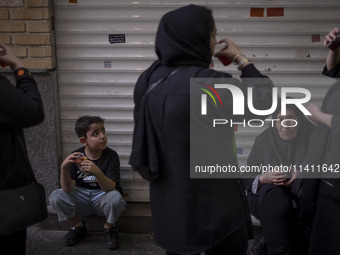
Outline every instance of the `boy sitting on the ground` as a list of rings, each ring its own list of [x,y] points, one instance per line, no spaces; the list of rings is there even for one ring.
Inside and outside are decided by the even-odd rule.
[[[83,238],[87,233],[85,222],[79,217],[95,214],[106,217],[106,221],[104,227],[105,242],[108,249],[117,249],[119,245],[115,223],[123,210],[125,209],[126,203],[122,197],[122,189],[120,185],[120,162],[118,154],[113,150],[107,147],[107,136],[105,132],[104,121],[102,118],[94,116],[82,116],[76,121],[75,130],[83,147],[76,150],[65,159],[61,166],[61,175],[60,179],[61,189],[54,190],[49,198],[51,206],[57,211],[59,221],[63,221],[67,220],[72,226],[71,230],[64,236],[64,244],[67,246],[73,246]],[[84,155],[83,161],[78,162],[82,152]]]

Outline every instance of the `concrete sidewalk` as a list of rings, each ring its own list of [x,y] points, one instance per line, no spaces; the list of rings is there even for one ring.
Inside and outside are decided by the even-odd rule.
[[[157,254],[161,255],[165,254],[164,250],[155,244],[152,234],[140,234],[118,233],[121,246],[116,250],[112,251],[107,249],[104,242],[104,234],[100,232],[88,232],[88,235],[76,245],[72,247],[65,247],[63,243],[63,236],[68,232],[64,230],[48,230],[33,226],[33,227],[28,228],[27,237],[27,255],[74,255],[79,254],[94,255],[118,254],[123,255],[131,254],[138,255]]]
[[[27,238],[27,244],[26,255],[106,255],[110,254],[129,255],[164,255],[166,252],[155,243],[152,234],[142,234],[118,233],[120,242],[120,247],[116,250],[112,251],[107,249],[104,242],[104,234],[101,232],[88,232],[88,235],[76,245],[72,247],[65,247],[63,243],[63,236],[68,232],[64,230],[49,230],[34,226],[29,228],[28,227]],[[248,247],[248,255],[249,253],[249,247],[251,247],[253,240],[249,240]]]
[[[164,255],[165,251],[156,244],[153,237],[153,230],[151,220],[151,216],[150,205],[145,203],[133,203],[128,206],[119,219],[117,226],[120,231],[118,234],[120,246],[117,250],[113,251],[108,250],[105,246],[103,230],[104,218],[99,216],[94,215],[87,217],[83,217],[87,225],[88,235],[76,245],[72,247],[65,247],[63,243],[63,237],[68,232],[70,225],[66,222],[59,222],[55,213],[51,212],[48,218],[42,222],[29,228],[27,232],[27,244],[26,255],[71,255],[82,254],[91,255],[118,254],[125,255],[129,254],[138,255]],[[258,234],[260,230],[259,222],[253,217],[254,231],[254,235]],[[251,247],[253,240],[249,240],[248,247]]]

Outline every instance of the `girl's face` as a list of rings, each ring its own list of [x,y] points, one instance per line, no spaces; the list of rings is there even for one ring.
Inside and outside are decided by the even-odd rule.
[[[210,47],[212,56],[214,56],[214,52],[216,44],[217,44],[216,35],[217,31],[215,27],[214,28],[211,33],[210,36]]]

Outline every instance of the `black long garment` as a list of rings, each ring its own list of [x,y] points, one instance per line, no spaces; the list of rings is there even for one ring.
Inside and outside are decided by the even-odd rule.
[[[323,101],[322,106],[322,111],[328,114],[333,115],[331,122],[332,129],[320,123],[318,123],[312,135],[311,142],[306,157],[305,164],[326,164],[329,166],[334,164],[339,163],[340,143],[340,104],[339,100],[340,96],[340,64],[339,64],[331,70],[327,70],[325,66],[323,74],[330,77],[337,78],[337,82],[332,85],[329,89]],[[340,182],[336,181],[338,186],[340,187]]]
[[[23,129],[42,122],[44,118],[44,112],[41,98],[35,82],[27,69],[21,68],[14,72],[17,87],[13,86],[8,79],[0,75],[0,190],[14,188],[22,186],[35,179],[34,174],[27,156],[24,136]],[[0,236],[1,253],[6,254],[25,254],[26,240],[26,229],[23,229],[6,236]],[[6,218],[0,220],[6,221]]]
[[[23,131],[22,129],[38,124],[44,120],[44,111],[42,101],[36,84],[34,80],[27,69],[21,68],[21,75],[18,74],[18,70],[14,73],[16,80],[16,87],[11,84],[8,79],[0,75],[0,190],[3,189],[13,188],[25,185],[27,181],[27,173],[31,172],[31,167],[24,154],[19,143],[25,143]]]
[[[155,133],[158,155],[149,155],[153,157],[158,157],[160,164],[160,174],[158,178],[150,183],[150,196],[153,224],[156,242],[166,250],[177,253],[199,253],[212,247],[245,225],[249,219],[249,213],[240,181],[233,179],[189,179],[190,147],[190,77],[232,77],[228,74],[208,69],[212,57],[209,46],[213,20],[209,11],[202,7],[191,5],[176,10],[167,14],[161,19],[156,38],[156,52],[159,59],[139,77],[135,89],[134,97],[135,103],[135,122],[138,122],[138,103],[148,86],[179,67],[179,71],[149,93],[148,100],[148,109],[151,119],[151,126]],[[256,102],[265,109],[270,108],[271,86],[261,84],[256,91],[257,95]],[[233,128],[226,128],[225,139],[221,139],[228,146],[225,153],[232,163],[237,162],[232,143]],[[264,77],[252,64],[245,67],[242,71],[242,77]]]
[[[340,100],[339,102],[340,94],[340,63],[330,71],[325,67],[323,71],[324,75],[338,79],[327,92],[322,104],[322,111],[333,115],[331,123],[332,129],[320,123],[318,123],[311,136],[310,143],[305,160],[304,165],[315,165],[315,166],[324,164],[328,167],[333,165],[333,169],[336,164],[340,164]],[[314,215],[319,188],[321,173],[317,172],[309,177],[315,177],[314,179],[308,178],[303,180],[301,199],[301,220],[311,227]],[[340,181],[339,176],[336,172],[334,178],[327,180],[330,182],[336,187],[340,188]],[[333,192],[332,195],[340,197],[339,192]]]
[[[340,184],[339,173],[334,173],[333,176],[327,173],[328,178],[324,178],[323,173],[319,173],[314,177],[320,177],[316,179],[304,179],[302,189],[301,205],[302,207],[301,219],[312,228],[311,244],[310,249],[310,254],[339,254],[340,245],[338,231],[340,224],[339,218],[340,206]],[[338,79],[337,81],[328,91],[324,99],[322,106],[322,111],[333,115],[330,128],[322,124],[318,124],[312,135],[309,149],[307,153],[305,164],[324,165],[335,169],[335,165],[340,165],[340,100],[340,83]],[[331,70],[324,69],[323,74],[335,78],[340,78],[340,63],[336,67]]]

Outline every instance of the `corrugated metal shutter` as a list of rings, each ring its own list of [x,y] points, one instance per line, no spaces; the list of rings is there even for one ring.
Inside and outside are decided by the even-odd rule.
[[[159,20],[164,13],[192,2],[175,0],[171,1],[143,1],[80,0],[76,1],[54,0],[57,52],[58,81],[61,123],[62,151],[64,157],[80,145],[74,131],[75,120],[80,116],[86,114],[99,115],[105,118],[110,147],[116,150],[120,155],[122,167],[122,184],[127,194],[126,199],[130,201],[149,201],[148,184],[140,178],[138,174],[131,170],[128,161],[130,152],[133,126],[133,89],[139,74],[155,60],[154,47],[154,39]],[[259,69],[270,76],[277,86],[305,86],[311,90],[314,102],[320,103],[328,87],[324,83],[332,84],[331,80],[322,79],[320,73],[324,65],[327,52],[321,45],[325,34],[332,28],[340,25],[340,2],[336,0],[325,0],[321,2],[316,0],[280,0],[274,1],[266,0],[206,1],[200,0],[193,3],[211,7],[214,13],[219,38],[228,37],[235,41],[243,51]],[[255,137],[262,129],[240,128],[236,133],[240,165],[244,165]],[[127,42],[110,44],[108,38],[110,34],[124,34]],[[238,77],[239,73],[233,65],[226,68],[215,61],[215,68],[227,71]],[[283,9],[283,16],[267,17],[267,8],[278,8],[278,15]],[[265,11],[263,17],[251,17],[252,8],[261,8]]]

